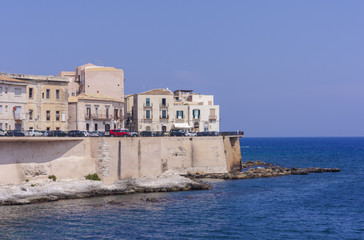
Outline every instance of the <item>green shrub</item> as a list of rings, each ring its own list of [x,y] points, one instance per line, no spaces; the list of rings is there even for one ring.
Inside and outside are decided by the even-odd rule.
[[[84,177],[88,180],[101,181],[101,180],[98,175],[99,174],[95,173],[93,174],[89,174]]]
[[[35,187],[35,185],[33,184],[31,184],[31,187]]]
[[[29,179],[24,180],[27,182],[29,182]]]
[[[57,179],[55,175],[49,175],[48,178],[54,180],[52,181],[56,181],[56,179]]]

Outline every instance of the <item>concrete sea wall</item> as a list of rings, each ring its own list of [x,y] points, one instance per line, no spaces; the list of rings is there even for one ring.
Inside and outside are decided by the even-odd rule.
[[[89,173],[98,173],[104,183],[110,184],[117,180],[134,178],[155,176],[168,171],[181,174],[189,172],[222,173],[236,170],[241,168],[241,157],[240,146],[238,137],[227,136],[225,137],[218,136],[214,137],[148,137],[126,138],[30,138],[4,137],[0,138],[0,184],[16,184],[26,181],[46,178],[50,175],[54,175],[58,178],[81,179]]]

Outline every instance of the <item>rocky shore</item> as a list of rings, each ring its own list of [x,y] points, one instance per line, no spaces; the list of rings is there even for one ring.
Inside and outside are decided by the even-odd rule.
[[[248,161],[242,164],[242,172],[222,173],[212,174],[208,174],[201,172],[188,172],[185,176],[192,179],[205,178],[228,179],[234,180],[235,179],[245,179],[260,178],[275,177],[289,175],[306,175],[312,173],[336,172],[340,172],[340,168],[320,168],[316,167],[302,168],[294,168],[296,167],[288,168],[281,167],[275,165],[271,163],[267,163],[259,161]]]
[[[0,187],[0,205],[10,205],[36,203],[40,202],[53,201],[61,199],[70,199],[90,197],[133,193],[152,192],[165,192],[176,191],[199,190],[206,190],[211,188],[208,184],[192,180],[173,173],[169,173],[154,177],[144,177],[136,179],[124,180],[117,181],[111,185],[104,185],[101,181],[83,180],[61,180],[53,181],[49,179],[40,180],[36,182],[28,182],[16,185],[6,185]]]

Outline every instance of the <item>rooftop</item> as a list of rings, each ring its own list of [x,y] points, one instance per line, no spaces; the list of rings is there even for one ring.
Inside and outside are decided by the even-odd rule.
[[[171,91],[168,89],[154,89],[144,92],[140,93],[139,95],[173,95]]]
[[[88,100],[105,101],[110,101],[119,102],[123,102],[123,100],[115,98],[101,94],[89,94],[83,93],[76,96],[72,96],[68,97],[68,102],[71,103],[75,103],[79,101],[80,100]]]

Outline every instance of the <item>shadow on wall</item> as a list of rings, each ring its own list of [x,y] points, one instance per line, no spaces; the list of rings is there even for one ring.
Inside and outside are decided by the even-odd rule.
[[[84,149],[84,143],[82,143],[82,140],[75,140],[73,141],[42,141],[10,142],[1,142],[0,147],[0,164],[30,163],[44,163],[49,162],[62,157],[68,157],[72,156],[79,157],[84,157],[85,152]]]

